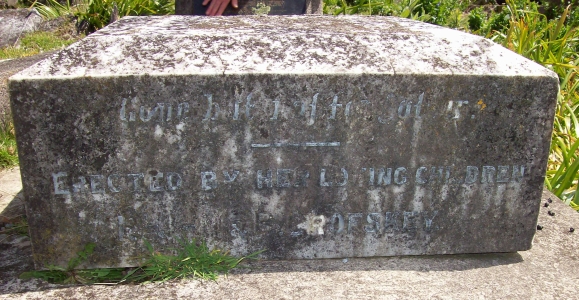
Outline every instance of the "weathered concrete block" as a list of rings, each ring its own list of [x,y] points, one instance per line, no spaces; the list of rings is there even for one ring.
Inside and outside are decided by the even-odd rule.
[[[509,252],[529,249],[534,235],[547,158],[558,84],[556,74],[483,38],[435,26],[397,18],[357,17],[246,17],[212,18],[170,16],[162,17],[125,18],[10,79],[10,86],[34,256],[38,268],[50,264],[65,265],[86,243],[96,243],[95,255],[83,267],[131,266],[137,264],[145,239],[158,248],[175,246],[179,239],[202,238],[212,245],[241,255],[266,248],[265,258],[317,258],[493,252]]]

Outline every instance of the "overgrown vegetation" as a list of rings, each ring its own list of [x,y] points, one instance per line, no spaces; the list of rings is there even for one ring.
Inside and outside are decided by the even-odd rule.
[[[507,0],[505,5],[497,5],[493,2],[482,5],[472,5],[473,1],[453,0],[327,0],[324,7],[325,13],[340,14],[366,14],[396,16],[418,20],[469,32],[489,38],[509,49],[526,57],[556,72],[559,77],[561,89],[559,94],[545,186],[578,211],[579,209],[579,194],[578,190],[579,172],[579,96],[578,92],[579,34],[577,27],[579,23],[579,5],[565,7],[562,2],[547,2],[542,6],[528,0]]]
[[[76,41],[76,39],[70,38],[64,38],[53,32],[38,31],[25,34],[20,40],[18,45],[0,48],[0,59],[12,59],[35,55],[43,52],[66,47]]]
[[[56,0],[46,0],[46,4],[35,2],[33,5],[42,16],[47,19],[51,19],[63,16],[72,15],[77,18],[79,28],[87,33],[95,31],[102,28],[117,19],[126,16],[166,15],[174,13],[175,1],[170,0],[81,0],[73,6],[69,0],[65,0],[63,5]]]
[[[24,272],[20,277],[21,279],[38,278],[53,283],[72,284],[76,283],[85,284],[116,284],[162,282],[170,280],[194,277],[207,280],[216,280],[219,274],[225,274],[237,267],[243,260],[254,259],[263,251],[259,251],[240,258],[233,257],[227,253],[217,249],[211,250],[207,247],[206,243],[193,240],[187,243],[181,242],[181,249],[172,249],[178,254],[174,255],[162,254],[154,249],[149,243],[145,243],[149,252],[142,267],[134,268],[113,268],[78,270],[74,269],[82,263],[88,260],[95,249],[95,244],[89,244],[69,262],[67,268],[49,266],[49,270]]]
[[[8,168],[17,165],[18,163],[17,149],[16,144],[14,128],[9,116],[0,116],[2,118],[7,118],[3,122],[0,118],[0,170],[4,168]]]
[[[18,216],[14,218],[7,218],[1,215],[0,216],[0,227],[5,227],[2,229],[0,229],[0,233],[6,237],[0,239],[0,243],[15,236],[24,236],[29,237],[28,228],[28,224],[27,219],[23,216]]]

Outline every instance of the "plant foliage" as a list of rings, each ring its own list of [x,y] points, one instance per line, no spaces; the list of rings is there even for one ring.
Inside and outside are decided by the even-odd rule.
[[[79,4],[73,5],[67,0],[63,5],[56,0],[46,0],[46,4],[35,2],[33,5],[44,18],[49,19],[67,15],[74,15],[78,21],[79,27],[83,28],[88,32],[93,32],[107,25],[116,19],[127,16],[165,15],[174,13],[174,8],[175,4],[174,0],[80,0]]]
[[[577,64],[579,60],[579,56],[576,50],[579,48],[579,33],[576,27],[571,26],[565,22],[570,13],[571,8],[567,7],[558,18],[550,20],[544,15],[537,12],[536,7],[530,10],[517,7],[515,2],[507,0],[508,7],[511,17],[508,28],[505,33],[501,32],[496,32],[493,38],[507,48],[535,61],[556,72],[560,80],[560,92],[558,96],[548,169],[545,184],[553,193],[568,203],[573,203],[575,208],[579,202],[579,195],[577,191],[579,176],[579,124],[577,116],[579,116],[579,94],[577,93],[579,68]]]
[[[48,270],[26,272],[21,274],[20,279],[38,278],[53,283],[61,283],[68,284],[72,283],[89,284],[99,283],[104,284],[141,283],[162,282],[174,279],[180,279],[192,277],[208,280],[217,280],[219,274],[226,274],[246,259],[255,259],[262,250],[240,258],[234,257],[223,251],[216,249],[210,250],[205,243],[193,240],[189,242],[180,242],[181,248],[172,250],[177,255],[166,255],[154,250],[150,243],[144,242],[149,252],[142,267],[134,268],[111,268],[78,270],[74,269],[89,259],[95,248],[95,244],[90,243],[69,262],[67,268],[63,268],[49,265]]]
[[[0,169],[6,168],[14,166],[18,164],[18,160],[16,143],[14,129],[12,122],[7,120],[11,118],[8,116],[0,116]]]
[[[11,59],[34,55],[44,52],[65,47],[73,43],[76,39],[69,39],[63,38],[52,32],[39,31],[26,34],[22,37],[18,46],[11,46],[3,48],[0,48],[0,59]]]

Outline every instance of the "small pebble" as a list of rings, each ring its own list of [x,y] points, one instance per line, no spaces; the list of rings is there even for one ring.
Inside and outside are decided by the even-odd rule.
[[[569,232],[573,233],[575,230],[572,226],[569,231]]]
[[[544,203],[544,207],[548,207],[549,205],[549,203]]]
[[[548,200],[549,203],[552,203],[552,199],[550,197]]]
[[[343,261],[343,263],[347,263],[348,262],[348,258],[344,258]]]
[[[548,211],[548,215],[553,216],[555,216],[555,213],[551,211]]]
[[[543,228],[543,226],[539,225],[537,225],[537,230],[542,230]]]

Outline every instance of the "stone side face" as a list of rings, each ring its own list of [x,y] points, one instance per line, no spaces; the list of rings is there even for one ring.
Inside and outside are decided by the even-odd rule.
[[[511,252],[529,249],[535,229],[548,152],[558,81],[552,74],[517,56],[510,71],[521,74],[501,75],[495,68],[486,75],[450,74],[434,71],[410,74],[381,71],[354,74],[309,66],[318,73],[289,71],[296,66],[271,70],[269,61],[250,56],[238,56],[234,61],[271,71],[259,73],[240,67],[212,74],[191,71],[193,67],[178,68],[166,74],[155,73],[157,65],[126,64],[122,76],[106,69],[116,67],[85,59],[65,71],[50,67],[54,63],[76,57],[75,49],[97,45],[119,48],[119,41],[135,41],[130,35],[116,35],[113,29],[91,37],[47,61],[12,77],[10,85],[33,250],[37,268],[51,264],[63,265],[88,243],[96,243],[95,255],[83,267],[133,266],[140,262],[134,259],[145,252],[144,239],[159,249],[175,247],[180,239],[199,238],[239,256],[264,249],[263,258],[293,259],[493,252]],[[294,22],[289,34],[297,37],[310,18],[264,20],[248,17],[236,19],[243,22]],[[332,19],[357,34],[353,21],[390,22],[404,28],[405,20],[355,19]],[[395,61],[409,58],[395,56],[394,50],[371,45],[366,49]],[[181,59],[204,66],[204,72],[213,70],[211,59],[190,55]],[[428,66],[444,65],[457,49],[442,48],[440,58]],[[314,58],[324,53],[304,42],[299,52]],[[248,35],[216,30],[226,41],[241,40]],[[135,49],[131,57],[155,50],[161,57],[171,55],[160,46],[156,49]],[[271,51],[274,44],[255,44],[256,53]],[[178,17],[151,19],[160,27]],[[363,52],[364,43],[339,44]],[[331,36],[331,32],[309,32],[310,37]],[[411,35],[428,37],[428,31],[413,31]],[[254,24],[239,32],[264,29]],[[160,34],[150,38],[160,40],[174,38]],[[389,42],[392,36],[383,35],[375,39]],[[284,44],[282,35],[268,37]],[[283,57],[269,58],[283,66]],[[92,76],[73,75],[81,69]],[[489,65],[494,54],[488,50]],[[359,68],[363,60],[349,69]]]

